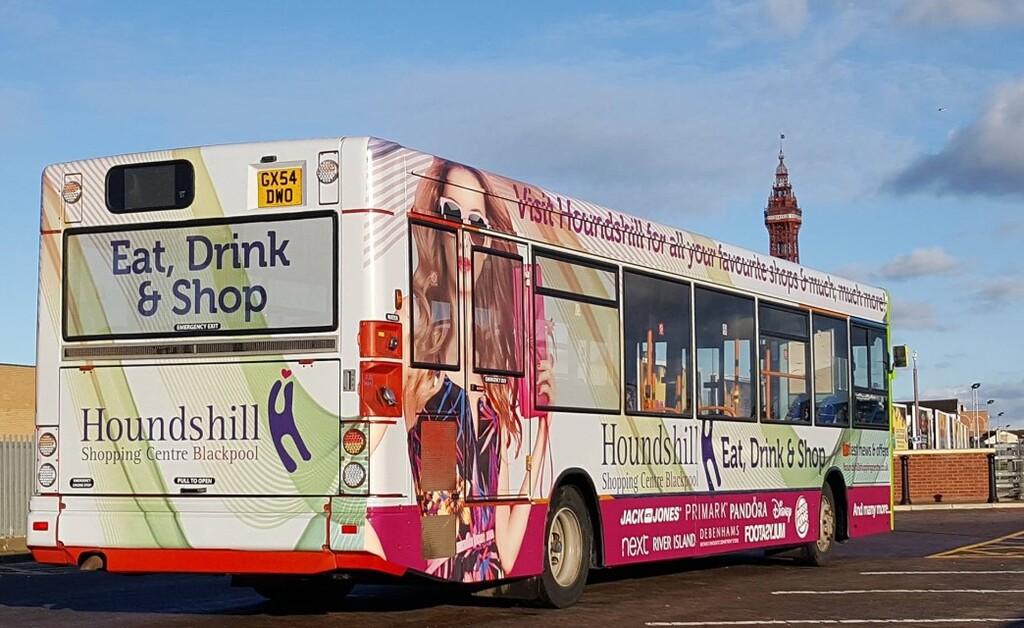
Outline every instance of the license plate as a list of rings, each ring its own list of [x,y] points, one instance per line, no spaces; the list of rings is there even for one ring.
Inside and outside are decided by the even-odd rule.
[[[303,169],[300,167],[261,170],[257,172],[258,184],[258,208],[302,205],[303,201]]]

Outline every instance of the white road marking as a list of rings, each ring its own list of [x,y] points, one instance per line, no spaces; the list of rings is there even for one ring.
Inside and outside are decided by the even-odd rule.
[[[848,619],[834,620],[824,619],[820,620],[806,619],[776,620],[707,621],[681,622],[646,622],[645,626],[684,627],[717,626],[761,626],[784,625],[847,625],[870,624],[951,624],[957,625],[977,623],[1002,623],[1024,621],[1024,618],[936,618],[922,619],[900,618],[886,618],[882,619]]]
[[[1016,574],[1024,574],[1024,570],[946,570],[942,571],[876,571],[860,572],[860,575],[973,575]]]
[[[1024,589],[897,589],[867,589],[863,590],[810,590],[776,591],[771,592],[772,595],[850,595],[873,594],[920,594],[924,593],[937,594],[1020,594],[1024,593]]]

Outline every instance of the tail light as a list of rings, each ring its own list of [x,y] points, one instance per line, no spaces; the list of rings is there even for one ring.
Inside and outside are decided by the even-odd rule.
[[[81,222],[82,218],[84,203],[80,203],[83,193],[83,178],[81,173],[67,173],[64,176],[61,194],[64,222],[69,224]]]
[[[339,151],[325,151],[319,153],[316,174],[319,183],[318,188],[319,203],[323,205],[339,203],[340,198],[340,191],[339,178],[340,174]]]
[[[365,494],[369,493],[368,472],[369,457],[368,442],[368,434],[370,423],[361,421],[343,424],[342,445],[343,452],[340,461],[342,485],[340,489],[343,494]]]
[[[57,443],[55,435],[51,432],[48,431],[41,434],[38,439],[37,444],[39,454],[44,457],[51,457],[55,452]]]
[[[49,492],[56,483],[58,476],[58,432],[56,427],[37,428],[36,439],[37,452],[36,493]]]
[[[45,488],[49,488],[53,486],[56,481],[57,475],[56,467],[49,463],[44,463],[39,468],[37,475],[37,479],[40,485]]]
[[[353,427],[346,431],[343,437],[343,447],[346,453],[353,456],[359,455],[365,448],[367,443],[367,439],[363,432],[358,429]]]
[[[343,475],[343,480],[346,486],[351,489],[355,489],[363,485],[366,479],[366,470],[363,465],[357,462],[350,462],[344,466]]]
[[[70,204],[76,203],[81,199],[82,193],[82,185],[80,181],[66,178],[66,180],[62,189],[62,197],[65,203]]]

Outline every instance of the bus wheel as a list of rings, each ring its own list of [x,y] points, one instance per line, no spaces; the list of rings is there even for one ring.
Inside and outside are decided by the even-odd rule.
[[[540,580],[539,598],[542,603],[553,608],[564,608],[575,604],[582,594],[589,573],[592,543],[592,528],[587,508],[579,491],[574,486],[562,486],[556,492],[550,507],[546,529],[544,555],[544,568]]]
[[[804,548],[802,560],[805,564],[813,566],[826,566],[830,560],[836,543],[837,515],[833,493],[830,485],[826,483],[822,488],[820,499],[819,516],[819,535],[817,541],[807,544]]]

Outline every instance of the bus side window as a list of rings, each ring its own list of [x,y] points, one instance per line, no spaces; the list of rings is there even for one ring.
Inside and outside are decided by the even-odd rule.
[[[537,408],[548,410],[585,411],[616,413],[621,411],[620,343],[618,269],[608,265],[554,253],[536,251],[534,257],[534,317],[533,336],[536,362],[545,359],[552,361],[550,394],[543,394],[536,387],[534,401]]]
[[[458,350],[459,324],[459,310],[457,306],[457,239],[455,231],[414,223],[410,227],[411,264],[412,328],[412,361],[414,365],[445,370],[457,370],[459,366]]]
[[[473,311],[472,316],[473,329],[472,342],[475,371],[518,376],[523,376],[524,315],[522,310],[523,296],[523,259],[517,256],[484,250],[474,250],[472,254],[473,281],[472,300]]]
[[[625,357],[626,413],[687,414],[691,411],[690,393],[690,287],[686,284],[632,272],[626,270],[623,275],[624,320],[626,351]]]
[[[762,304],[759,309],[762,416],[764,420],[811,423],[811,407],[807,377],[809,358],[809,322],[807,313]]]
[[[885,337],[884,333],[875,329],[853,324],[851,331],[851,343],[855,357],[854,386],[856,405],[855,422],[860,425],[879,427],[887,426],[889,421],[888,402],[888,368]]]
[[[754,381],[757,358],[754,331],[754,299],[704,288],[696,288],[694,301],[698,397],[698,414],[703,418],[730,418],[756,420],[757,393]]]
[[[849,334],[847,321],[815,313],[812,317],[812,333],[814,372],[813,381],[816,425],[850,426],[850,383]]]

